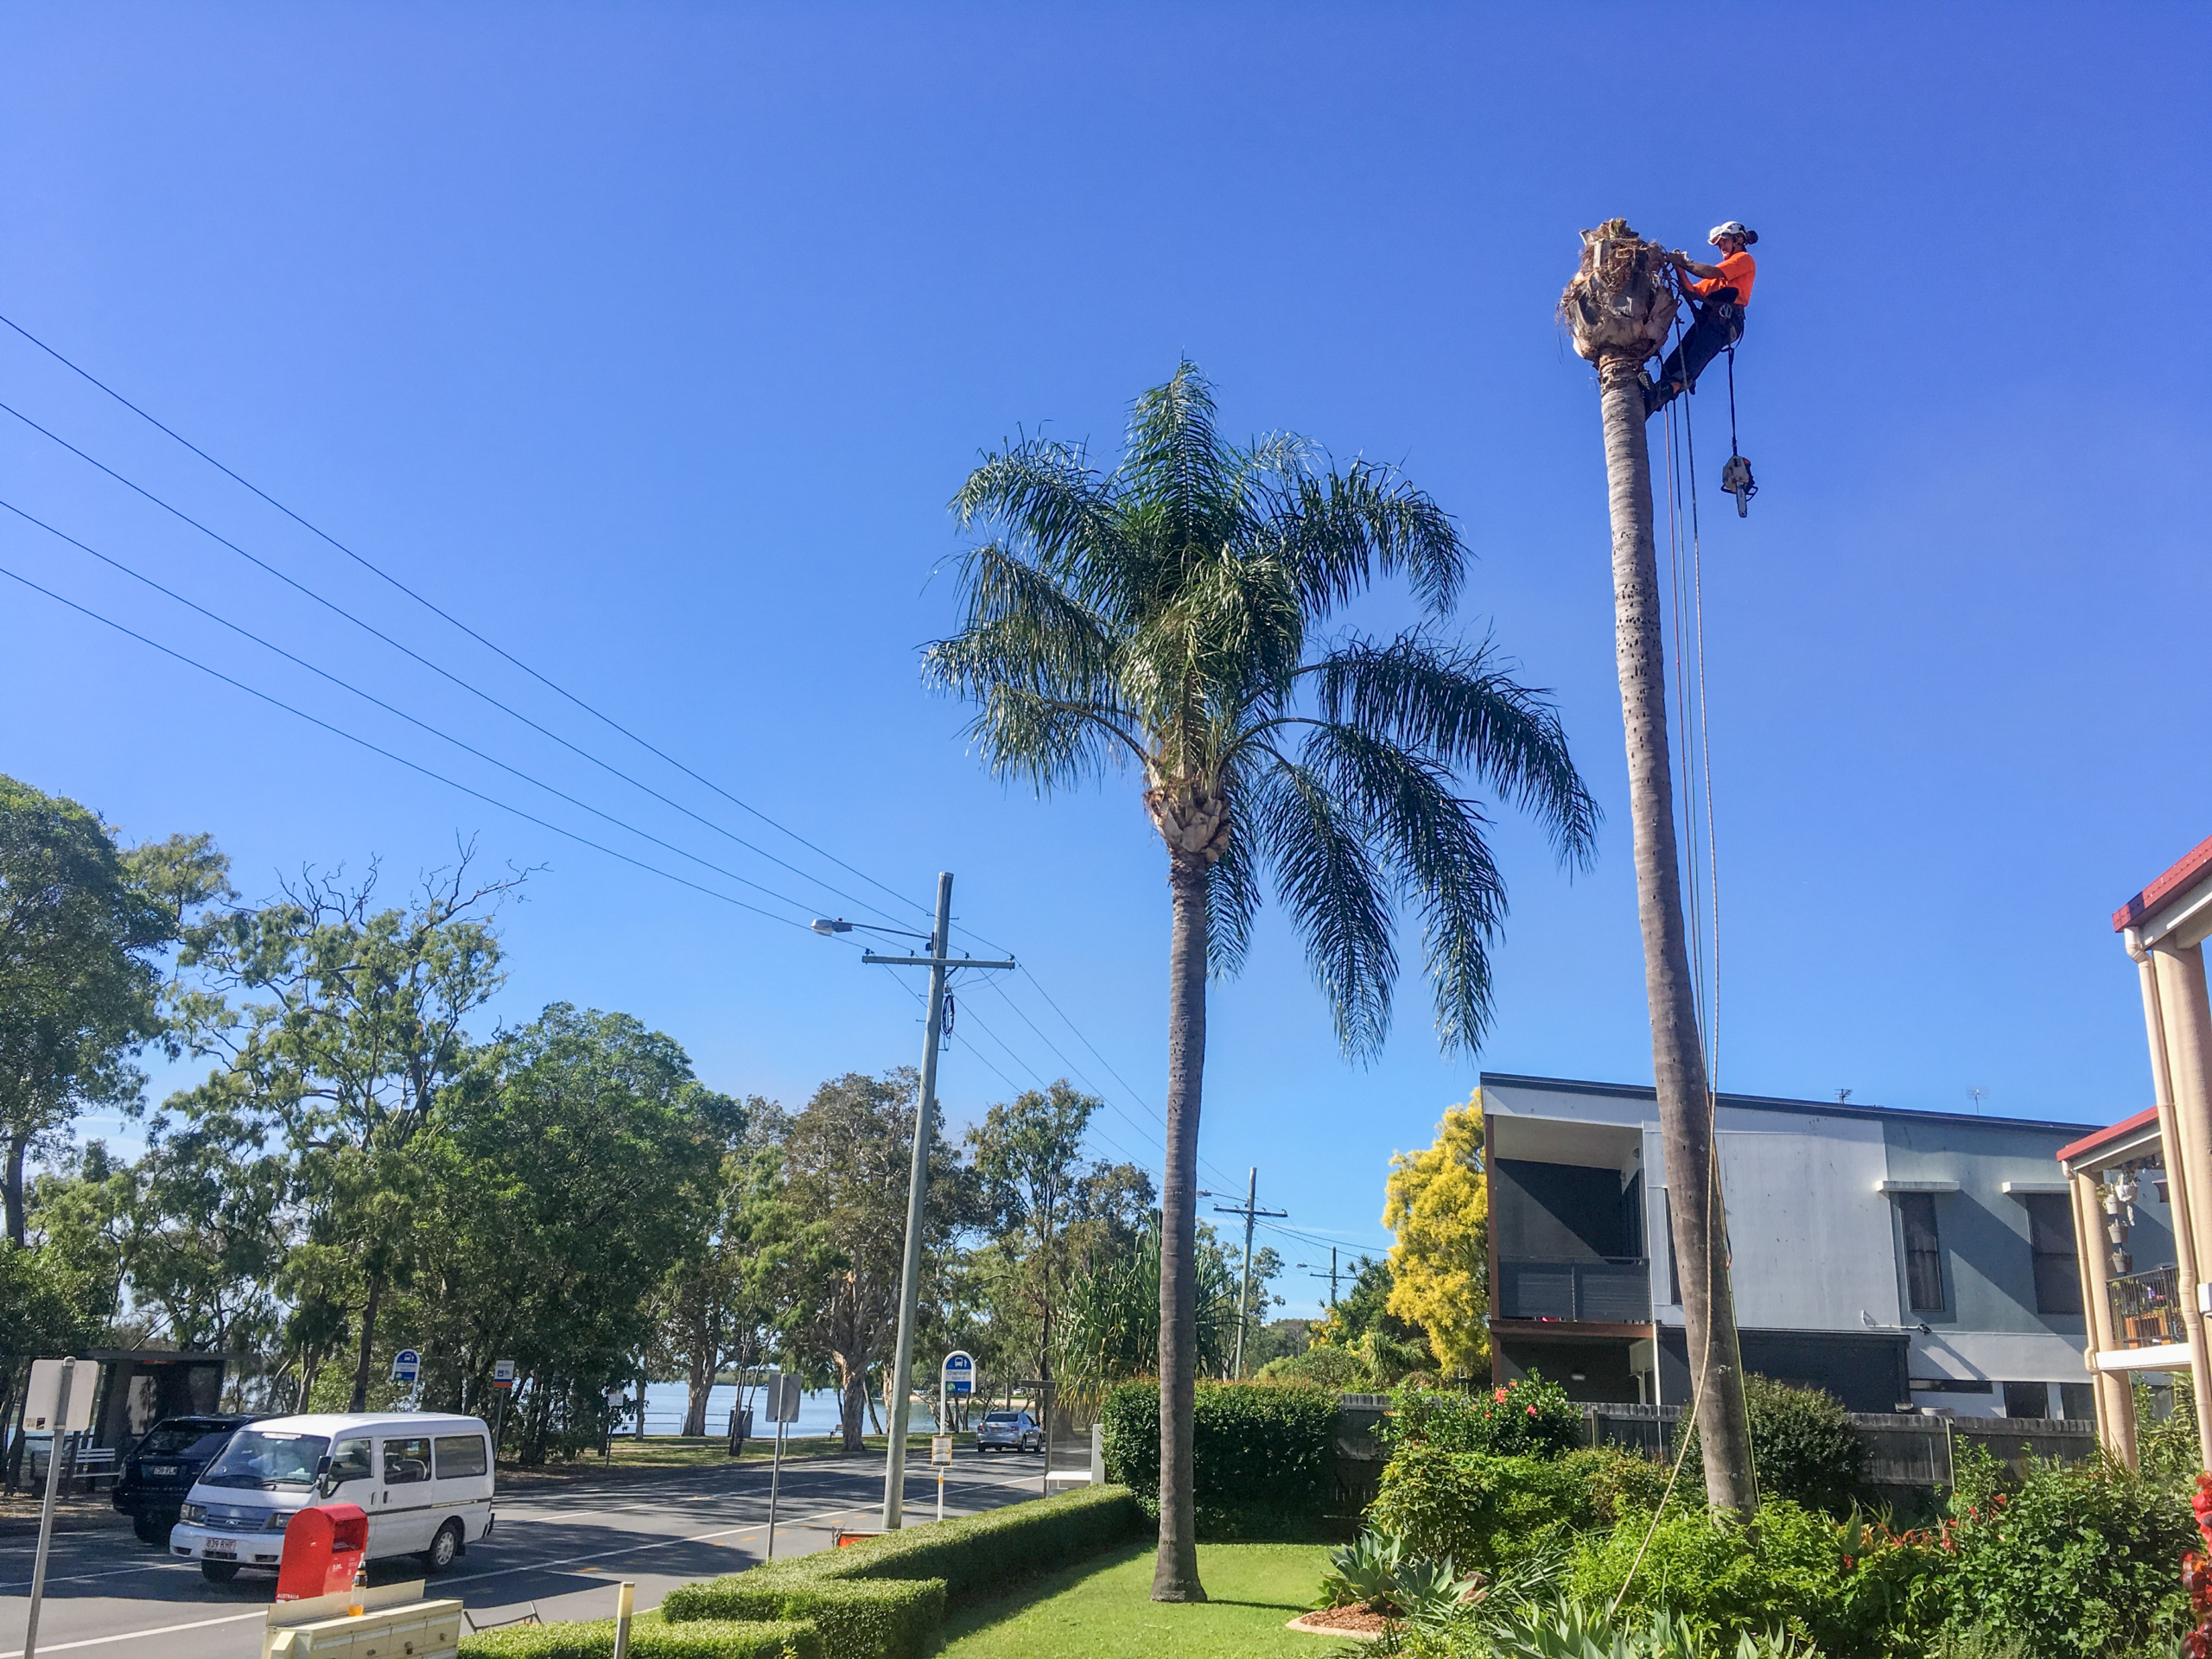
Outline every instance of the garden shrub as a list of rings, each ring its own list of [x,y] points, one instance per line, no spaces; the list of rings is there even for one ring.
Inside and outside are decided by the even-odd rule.
[[[1580,1445],[1584,1432],[1580,1410],[1560,1389],[1532,1371],[1513,1383],[1467,1394],[1439,1392],[1404,1385],[1393,1392],[1390,1414],[1378,1432],[1390,1446],[1419,1442],[1449,1451],[1506,1457],[1561,1455]]]
[[[1195,1498],[1200,1535],[1211,1537],[1305,1535],[1325,1529],[1338,1404],[1336,1394],[1309,1386],[1204,1382],[1197,1386],[1194,1420]],[[1103,1414],[1104,1452],[1109,1478],[1130,1489],[1156,1514],[1159,1488],[1159,1392],[1156,1382],[1141,1381],[1123,1384],[1109,1392]]]
[[[1573,1450],[1560,1460],[1561,1467],[1576,1482],[1581,1491],[1580,1527],[1614,1525],[1624,1514],[1656,1512],[1668,1489],[1669,1467],[1623,1447],[1609,1446]],[[1677,1480],[1671,1503],[1702,1503],[1703,1493],[1694,1476]]]
[[[2015,1493],[1988,1490],[1993,1483],[1961,1478],[1947,1532],[1956,1554],[1955,1624],[1961,1630],[1980,1625],[1996,1632],[2019,1635],[2038,1659],[2078,1659],[2126,1652],[2169,1633],[2187,1619],[2187,1603],[2177,1574],[2180,1556],[2196,1544],[2196,1529],[2186,1500],[2116,1467],[2037,1464]]]
[[[801,1621],[739,1622],[715,1619],[670,1625],[655,1611],[633,1619],[628,1651],[636,1659],[823,1659],[823,1643],[813,1624]],[[462,1659],[613,1659],[616,1621],[609,1619],[518,1626],[464,1636],[459,1644]]]
[[[1300,1355],[1281,1357],[1267,1363],[1256,1374],[1255,1380],[1266,1383],[1303,1383],[1338,1394],[1370,1391],[1373,1387],[1373,1380],[1358,1355],[1343,1347],[1318,1344]]]
[[[1366,1514],[1370,1528],[1400,1539],[1408,1554],[1433,1560],[1450,1560],[1460,1573],[1489,1572],[1593,1523],[1590,1490],[1563,1461],[1448,1450],[1433,1442],[1419,1441],[1400,1446],[1383,1469],[1378,1497]]]
[[[1754,1528],[1724,1512],[1672,1507],[1654,1524],[1649,1516],[1627,1516],[1609,1535],[1588,1535],[1578,1548],[1568,1574],[1572,1594],[1604,1605],[1619,1598],[1623,1612],[1667,1609],[1738,1635],[1781,1629],[1815,1643],[1824,1654],[1861,1659],[1919,1655],[1935,1637],[1948,1609],[1949,1557],[1930,1539],[1889,1532],[1855,1520],[1843,1524],[1785,1498],[1763,1503]]]
[[[892,1532],[854,1545],[673,1588],[659,1611],[672,1628],[710,1621],[804,1621],[819,1636],[821,1659],[917,1659],[931,1640],[950,1599],[996,1592],[1013,1582],[1114,1547],[1141,1523],[1142,1511],[1128,1490],[1103,1487],[1014,1505],[988,1513]],[[705,1659],[688,1653],[667,1659]]]
[[[1823,1390],[1797,1387],[1748,1373],[1743,1378],[1757,1484],[1760,1497],[1783,1497],[1840,1518],[1851,1511],[1865,1488],[1868,1454],[1839,1401]],[[1701,1441],[1692,1427],[1685,1465],[1685,1477],[1702,1487]]]

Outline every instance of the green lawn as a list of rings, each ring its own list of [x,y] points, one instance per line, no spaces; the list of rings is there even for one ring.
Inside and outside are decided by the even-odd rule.
[[[1343,1638],[1290,1632],[1284,1624],[1314,1605],[1328,1553],[1324,1546],[1213,1543],[1198,1548],[1200,1575],[1210,1599],[1205,1604],[1160,1605],[1148,1599],[1156,1549],[1149,1541],[1036,1580],[1003,1600],[962,1609],[945,1624],[940,1659],[1151,1659],[1158,1656],[1192,1656],[1193,1659],[1322,1659],[1344,1645]]]

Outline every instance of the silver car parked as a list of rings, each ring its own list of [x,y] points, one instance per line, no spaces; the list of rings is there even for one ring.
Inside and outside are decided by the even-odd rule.
[[[1045,1443],[1045,1431],[1026,1409],[988,1412],[977,1429],[977,1452],[1006,1451],[1029,1452],[1041,1450]]]

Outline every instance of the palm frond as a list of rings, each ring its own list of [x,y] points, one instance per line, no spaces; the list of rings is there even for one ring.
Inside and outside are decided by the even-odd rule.
[[[1321,716],[1403,744],[1491,783],[1514,805],[1540,819],[1569,867],[1587,868],[1593,855],[1600,810],[1572,763],[1563,728],[1547,690],[1520,685],[1497,660],[1489,640],[1472,647],[1433,639],[1420,630],[1408,630],[1384,645],[1354,637],[1313,666],[1315,699]]]
[[[1423,916],[1424,956],[1434,990],[1439,1037],[1445,1049],[1478,1050],[1490,1020],[1492,985],[1489,950],[1506,911],[1504,884],[1484,838],[1485,821],[1473,804],[1456,794],[1446,766],[1348,724],[1318,726],[1309,735],[1300,759],[1332,793],[1344,816],[1363,825],[1375,854],[1418,899]]]
[[[1455,602],[1470,556],[1449,513],[1394,468],[1357,461],[1342,472],[1300,471],[1284,477],[1273,491],[1266,517],[1281,539],[1285,556],[1297,570],[1300,592],[1310,616],[1332,612],[1380,576],[1403,573],[1416,596],[1433,614],[1442,614]]]
[[[1207,903],[1210,972],[1228,978],[1241,972],[1246,959],[1253,923],[1263,899],[1255,836],[1249,830],[1250,766],[1244,762],[1235,766],[1224,792],[1230,802],[1230,830],[1222,854],[1208,873]]]
[[[1255,823],[1262,852],[1281,891],[1284,904],[1306,942],[1309,964],[1332,1007],[1339,1044],[1348,1054],[1366,1058],[1379,1050],[1388,1033],[1391,995],[1397,971],[1389,903],[1358,823],[1351,817],[1325,778],[1272,750],[1273,764],[1260,774]]]
[[[1114,637],[1104,621],[1064,590],[1060,584],[1001,543],[990,542],[970,550],[963,562],[963,583],[969,602],[964,632],[924,648],[924,677],[947,690],[976,696],[995,683],[1011,683],[1061,700],[1093,701],[1108,693],[1116,654]]]

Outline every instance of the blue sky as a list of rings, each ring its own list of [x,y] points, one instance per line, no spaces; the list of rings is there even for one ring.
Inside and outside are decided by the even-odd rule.
[[[1165,991],[1165,871],[1130,780],[1043,804],[983,775],[953,707],[919,687],[916,648],[951,625],[950,496],[980,449],[1027,425],[1113,448],[1128,399],[1191,356],[1217,384],[1232,434],[1285,428],[1406,468],[1459,518],[1479,559],[1458,625],[1495,636],[1558,701],[1607,818],[1597,868],[1568,882],[1529,829],[1501,811],[1497,841],[1512,886],[1494,1034],[1480,1060],[1439,1056],[1417,980],[1376,1065],[1344,1065],[1291,935],[1268,922],[1250,970],[1214,995],[1204,1152],[1217,1180],[1261,1165],[1262,1197],[1319,1235],[1376,1243],[1383,1167],[1490,1068],[1642,1082],[1650,1065],[1627,836],[1596,391],[1551,321],[1582,227],[1614,213],[1680,246],[1729,216],[1760,230],[1761,281],[1738,369],[1742,440],[1764,492],[1741,523],[1715,492],[1726,406],[1700,395],[1711,728],[1720,860],[1719,1081],[1727,1089],[1948,1109],[2108,1120],[2147,1098],[2135,976],[2108,930],[2111,908],[2212,830],[2212,770],[2190,622],[2212,594],[2189,480],[2205,477],[2206,48],[2202,8],[1917,8],[149,6],[16,6],[0,63],[1,308],[315,522],[633,730],[918,906],[949,868],[964,925],[1018,952],[1103,1062],[1022,982],[968,994],[942,1089],[956,1120],[1064,1065],[1025,1015],[1114,1098],[1099,1147],[1156,1157]],[[91,804],[135,836],[212,830],[256,898],[305,862],[407,877],[473,836],[488,861],[545,867],[507,916],[511,1020],[556,999],[630,1011],[679,1038],[710,1083],[798,1103],[823,1077],[915,1058],[914,1001],[850,950],[658,880],[361,751],[4,583],[0,769]],[[0,496],[557,787],[799,900],[779,914],[855,909],[627,788],[311,604],[3,415]],[[464,678],[794,863],[880,898],[582,716],[11,337],[0,340],[0,399]],[[658,862],[665,855],[403,726],[17,523],[0,524],[0,563],[422,764]],[[1383,594],[1358,620],[1388,628],[1409,613]]]

